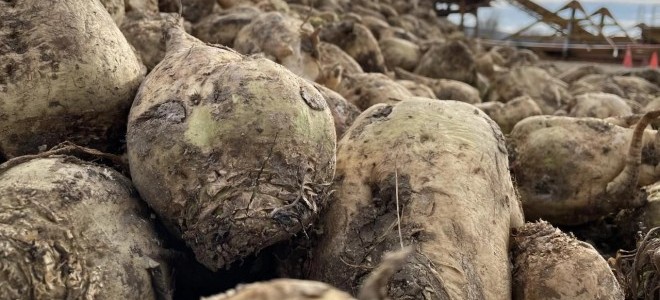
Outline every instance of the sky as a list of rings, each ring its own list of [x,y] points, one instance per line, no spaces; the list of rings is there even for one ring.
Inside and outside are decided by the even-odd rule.
[[[660,0],[581,0],[582,5],[589,14],[602,7],[607,7],[617,20],[631,35],[635,36],[639,35],[639,30],[632,27],[641,22],[651,25],[655,22],[655,26],[660,26]],[[498,30],[507,33],[512,33],[534,22],[535,19],[516,7],[510,4],[505,0],[496,0],[492,2],[492,7],[484,8],[479,8],[479,17],[481,21],[493,16],[499,17]],[[566,0],[535,0],[533,1],[549,10],[554,11],[560,8],[570,1]],[[466,26],[473,26],[475,22],[474,16],[466,16],[465,21]],[[552,30],[542,25],[532,29],[538,32],[549,32]],[[457,15],[450,15],[449,19],[458,24],[460,17]],[[567,11],[565,17],[570,17]],[[652,17],[655,10],[655,18]]]

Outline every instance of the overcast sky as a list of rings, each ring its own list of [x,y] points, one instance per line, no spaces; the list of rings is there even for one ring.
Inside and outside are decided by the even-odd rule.
[[[641,22],[651,25],[655,22],[655,26],[660,26],[660,0],[580,0],[589,15],[601,7],[607,7],[620,24],[633,35],[639,34],[639,30],[631,29],[637,24]],[[492,3],[492,7],[479,9],[479,18],[483,20],[492,15],[499,17],[499,21],[498,30],[505,32],[512,33],[536,20],[523,11],[503,0],[497,0]],[[552,11],[559,9],[570,1],[564,0],[535,0],[536,3]],[[466,17],[466,25],[471,26],[476,22],[473,17]],[[534,28],[537,31],[548,31],[549,29],[541,25]],[[455,22],[459,21],[459,15],[453,15],[448,18]],[[653,18],[654,9],[656,17]],[[567,11],[565,17],[569,16]]]

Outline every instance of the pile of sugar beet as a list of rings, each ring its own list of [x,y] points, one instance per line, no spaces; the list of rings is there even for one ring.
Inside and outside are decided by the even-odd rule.
[[[609,71],[593,64],[568,69],[540,59],[532,51],[505,46],[487,47],[459,32],[456,26],[433,13],[434,1],[346,0],[0,0],[0,299],[362,299],[660,299],[660,141],[660,71],[644,69]]]

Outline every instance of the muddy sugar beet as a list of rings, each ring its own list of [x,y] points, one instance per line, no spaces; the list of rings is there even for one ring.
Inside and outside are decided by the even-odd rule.
[[[124,133],[125,119],[134,96],[146,70],[139,61],[124,37],[100,2],[75,0],[46,1],[27,0],[23,1],[0,1],[0,63],[5,71],[0,74],[0,154],[9,158],[48,149],[66,140],[104,150],[120,140]]]
[[[534,223],[529,223],[515,231],[512,237],[512,252],[514,256],[514,292],[513,299],[519,300],[532,299],[597,299],[620,300],[625,299],[622,290],[607,263],[599,253],[590,245],[566,234],[555,228],[545,221]]]
[[[265,53],[267,57],[281,64],[296,74],[311,80],[315,80],[319,73],[317,61],[318,57],[318,37],[313,32],[312,26],[299,20],[282,14],[277,12],[271,12],[259,15],[249,24],[241,29],[237,34],[234,44],[234,48],[238,51],[245,54]]]
[[[161,244],[150,217],[150,212],[140,200],[129,179],[110,168],[82,161],[74,157],[57,155],[29,159],[23,155],[0,166],[0,270],[0,299],[168,299],[170,290],[167,267],[162,258]]]
[[[652,111],[643,116],[634,129],[620,127],[599,119],[550,116],[535,116],[524,119],[515,125],[508,140],[512,164],[511,170],[517,182],[526,217],[530,220],[537,220],[541,218],[558,225],[575,225],[587,223],[621,210],[639,207],[645,203],[639,192],[639,187],[660,181],[658,170],[657,130],[645,129],[649,123],[660,115],[660,111]]]
[[[202,299],[205,300],[279,300],[283,299],[302,300],[357,300],[346,293],[338,290],[326,284],[319,282],[291,279],[276,279],[268,282],[258,282],[240,286],[225,293]]]
[[[179,26],[169,25],[166,57],[146,78],[139,91],[129,116],[127,144],[132,177],[141,195],[168,224],[169,228],[192,248],[198,261],[215,270],[275,243],[289,238],[311,222],[323,204],[325,197],[325,185],[330,183],[334,174],[336,138],[332,115],[323,97],[313,84],[295,75],[283,67],[265,58],[245,57],[228,48],[208,46],[188,35]]]
[[[291,279],[277,279],[269,281],[252,283],[245,285],[240,285],[235,288],[218,295],[202,299],[207,300],[278,300],[282,299],[297,300],[379,300],[391,299],[387,296],[387,284],[390,279],[403,265],[407,264],[409,257],[412,252],[412,248],[406,247],[395,252],[386,253],[381,263],[377,268],[373,269],[360,288],[356,298],[327,284],[315,281]]]
[[[356,295],[370,269],[381,261],[384,252],[400,248],[402,243],[415,249],[408,263],[391,279],[388,294],[392,299],[416,299],[423,296],[427,299],[511,299],[508,246],[510,229],[522,225],[522,214],[508,170],[508,161],[504,138],[497,125],[485,114],[471,105],[459,102],[418,98],[393,105],[377,104],[366,110],[349,129],[338,144],[337,171],[332,199],[320,220],[324,233],[311,259],[308,278],[325,282]],[[398,233],[400,223],[401,241]]]

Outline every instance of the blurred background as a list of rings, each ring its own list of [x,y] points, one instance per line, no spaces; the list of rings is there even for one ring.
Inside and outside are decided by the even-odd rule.
[[[660,0],[583,0],[577,1],[553,0],[448,0],[435,2],[435,9],[438,14],[461,26],[468,36],[482,38],[484,44],[506,44],[523,48],[528,48],[551,57],[609,62],[621,60],[627,52],[640,64],[646,63],[652,53],[658,50],[660,43]]]
[[[602,8],[607,8],[616,19],[629,34],[636,38],[640,38],[641,31],[638,25],[642,24],[655,27],[660,26],[660,0],[632,0],[628,1],[616,0],[584,0],[579,1],[587,13],[592,13]],[[479,21],[484,29],[480,32],[483,37],[501,38],[518,31],[536,20],[533,16],[509,1],[505,0],[491,1],[491,7],[479,7]],[[569,2],[565,0],[534,0],[535,3],[551,11],[557,11]],[[548,34],[553,32],[552,28],[542,23],[530,29],[530,33]],[[465,20],[466,28],[474,28],[476,21],[475,15],[466,15]],[[458,25],[460,21],[460,14],[452,14],[448,18]],[[620,34],[616,28],[605,28],[606,34]],[[567,18],[570,17],[570,11],[564,11],[559,14]]]

